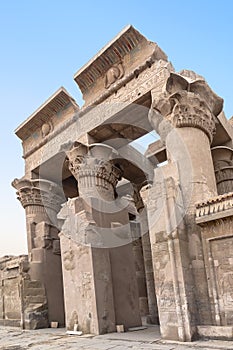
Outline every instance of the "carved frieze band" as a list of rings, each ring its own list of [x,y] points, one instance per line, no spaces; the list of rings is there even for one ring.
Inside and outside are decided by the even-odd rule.
[[[233,192],[229,193],[227,193],[211,199],[205,202],[196,204],[196,218],[200,218],[209,215],[226,211],[233,208]]]
[[[212,322],[216,325],[225,326],[232,323],[231,322],[233,314],[232,310],[233,294],[233,288],[232,279],[233,275],[232,271],[233,263],[232,257],[233,251],[233,238],[232,234],[233,222],[233,215],[229,216],[226,216],[211,222],[211,226],[206,224],[202,226],[202,236],[203,248],[207,278],[210,301],[212,300],[211,304],[212,312]]]
[[[139,75],[136,79],[134,72],[128,77],[125,76],[121,79],[119,79],[106,90],[105,93],[92,102],[92,106],[96,106],[102,103],[103,101],[106,102],[103,107],[104,113],[98,111],[98,107],[91,109],[88,105],[84,107],[78,113],[74,112],[73,116],[68,120],[63,123],[50,133],[35,145],[24,145],[24,158],[27,158],[40,149],[43,150],[43,159],[46,160],[59,151],[60,144],[67,142],[67,137],[70,138],[72,133],[73,140],[78,139],[81,133],[90,131],[92,129],[113,116],[111,115],[118,113],[123,107],[122,102],[125,106],[132,103],[140,97],[149,92],[153,88],[160,93],[164,84],[170,73],[174,69],[170,63],[162,60],[156,61],[149,69],[146,63],[144,68],[139,70]],[[38,161],[41,157],[36,157],[29,160],[34,164],[30,166],[34,168],[39,165]],[[47,147],[41,148],[47,143]]]

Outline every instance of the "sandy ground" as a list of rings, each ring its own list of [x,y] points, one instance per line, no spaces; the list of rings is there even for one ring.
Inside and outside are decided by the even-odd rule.
[[[54,329],[44,329],[32,331],[23,331],[17,328],[5,327],[0,327],[0,350],[24,350],[28,349],[37,350],[67,350],[71,349],[82,350],[143,350],[183,350],[187,349],[202,350],[214,349],[219,350],[233,350],[233,341],[222,341],[216,340],[200,341],[189,343],[180,343],[169,341],[162,341],[159,332],[158,327],[149,327],[145,330],[123,333],[115,333],[99,336],[84,336],[70,335],[66,334],[66,330],[62,328]]]

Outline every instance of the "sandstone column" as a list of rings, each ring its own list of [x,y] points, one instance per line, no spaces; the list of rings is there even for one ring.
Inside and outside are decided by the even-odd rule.
[[[147,186],[142,187],[142,184],[139,185],[133,184],[133,194],[132,198],[134,202],[136,215],[137,220],[131,222],[132,228],[132,233],[136,230],[135,237],[133,242],[134,248],[135,259],[137,274],[137,278],[139,293],[139,301],[141,313],[143,317],[144,322],[158,324],[158,312],[155,291],[153,270],[150,239],[148,229],[147,208],[146,210],[147,202],[147,197],[145,189]],[[135,239],[139,237],[139,239]]]
[[[25,209],[26,216],[27,232],[28,247],[30,268],[29,273],[32,281],[38,281],[38,287],[35,293],[40,291],[38,288],[41,288],[42,295],[35,295],[31,302],[33,304],[36,299],[39,305],[39,299],[44,300],[43,293],[43,288],[45,289],[48,311],[48,321],[58,321],[60,325],[64,325],[64,312],[63,289],[60,248],[60,243],[58,235],[59,232],[56,226],[57,220],[56,216],[61,207],[61,203],[65,201],[62,191],[58,185],[52,182],[45,180],[33,180],[23,179],[19,180],[15,179],[13,185],[17,190],[18,198]],[[33,283],[31,283],[29,289],[32,288]],[[25,291],[30,293],[31,291]]]
[[[142,319],[144,323],[147,322],[149,313],[148,304],[147,292],[146,285],[146,277],[145,270],[143,253],[142,244],[141,230],[140,225],[140,221],[135,219],[134,220],[130,220],[130,225],[132,237],[132,242],[135,264],[136,274],[138,291],[139,295],[139,302],[140,314]],[[136,212],[136,207],[135,210]]]
[[[183,76],[172,73],[166,84],[165,91],[161,96],[153,96],[153,107],[150,113],[150,119],[152,124],[166,144],[168,160],[167,170],[172,164],[176,164],[178,175],[174,181],[174,188],[181,188],[183,212],[178,214],[178,222],[171,225],[169,210],[169,195],[166,195],[166,202],[164,208],[170,226],[169,230],[176,233],[164,239],[169,252],[168,260],[173,278],[170,293],[174,293],[174,301],[177,307],[181,302],[181,307],[177,309],[177,325],[181,319],[181,328],[178,324],[178,337],[182,340],[190,340],[195,332],[195,324],[211,324],[209,302],[200,231],[195,222],[195,203],[206,199],[217,194],[216,184],[210,148],[215,129],[215,116],[220,113],[222,106],[222,100],[215,95],[203,79],[192,72],[184,71]],[[157,251],[161,248],[162,240],[158,238],[158,233],[155,228],[152,233]],[[166,324],[162,322],[161,328],[167,338]],[[160,311],[160,322],[163,317],[164,311]],[[180,207],[176,203],[174,194],[174,207]],[[184,225],[185,230],[179,227],[180,224]],[[186,299],[186,306],[182,305]],[[161,299],[158,305],[160,310]],[[196,317],[196,307],[198,312]],[[176,322],[171,322],[175,326]],[[159,297],[164,298],[163,294]],[[154,259],[156,253],[154,250]]]
[[[211,149],[213,158],[215,173],[216,180],[218,193],[220,195],[230,192],[232,192],[233,184],[233,149],[229,147],[223,146],[216,146]]]
[[[147,292],[148,300],[149,316],[153,324],[159,324],[158,309],[155,291],[155,282],[154,277],[153,266],[151,246],[149,231],[148,224],[148,215],[147,211],[148,203],[148,197],[149,185],[146,185],[141,188],[140,193],[145,206],[140,214],[142,241],[143,254],[145,270],[146,280]]]
[[[79,324],[79,329],[85,333],[101,334],[116,331],[116,324],[124,324],[126,328],[140,324],[140,320],[136,282],[136,277],[132,247],[129,240],[119,246],[119,241],[124,242],[124,236],[130,237],[130,232],[128,212],[115,202],[116,185],[122,174],[122,170],[111,161],[112,148],[104,145],[86,146],[82,144],[76,143],[73,148],[67,153],[70,170],[78,182],[79,197],[68,201],[59,214],[59,219],[63,221],[61,237],[61,247],[63,259],[63,270],[66,317],[66,324],[68,329],[73,329],[75,323]]]
[[[130,222],[132,241],[135,264],[137,282],[139,297],[139,302],[140,314],[142,319],[142,323],[144,324],[152,321],[147,317],[149,316],[148,299],[147,294],[146,275],[145,271],[143,250],[142,241],[142,235],[140,222],[139,213],[144,207],[142,199],[139,190],[141,186],[131,183],[132,189],[133,191],[130,197],[129,193],[125,198],[129,203]]]

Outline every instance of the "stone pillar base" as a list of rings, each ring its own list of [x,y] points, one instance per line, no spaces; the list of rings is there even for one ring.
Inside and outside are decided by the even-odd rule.
[[[205,326],[199,325],[201,326],[197,326],[197,330],[198,336],[199,338],[210,339],[231,340],[233,340],[233,326],[213,326],[209,325]]]

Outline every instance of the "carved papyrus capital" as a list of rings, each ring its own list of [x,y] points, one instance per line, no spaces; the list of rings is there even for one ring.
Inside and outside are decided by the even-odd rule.
[[[80,167],[88,151],[88,147],[86,145],[76,142],[75,142],[71,150],[70,150],[66,152],[68,159],[68,167],[73,176],[78,180],[78,175]]]
[[[35,179],[37,180],[21,179],[16,179],[12,182],[12,186],[17,189],[17,198],[21,203],[24,208],[31,206],[38,207],[38,206],[51,209],[57,212],[60,210],[62,204],[65,200],[62,190],[57,184],[47,180],[43,180]]]
[[[111,154],[113,151],[110,147],[103,145],[87,146],[79,144],[80,145],[75,145],[75,147],[67,153],[69,161],[69,169],[78,182],[78,185],[80,194],[94,193],[95,190],[97,190],[99,194],[107,194],[107,191],[109,191],[109,198],[114,198],[115,190],[118,181],[122,175],[122,171],[120,167],[116,166],[111,158]]]
[[[188,71],[184,71],[185,77],[178,74],[171,73],[166,83],[165,92],[158,96],[153,96],[153,90],[152,93],[152,107],[149,114],[149,118],[156,131],[166,137],[164,134],[170,133],[171,127],[181,128],[182,127],[191,127],[200,129],[205,132],[211,143],[215,132],[215,117],[221,112],[223,101],[212,91],[203,78],[196,76],[193,72],[192,79],[186,75]]]
[[[168,118],[171,122],[173,126],[178,127],[191,127],[198,128],[205,132],[211,143],[215,130],[215,124],[214,117],[204,100],[203,100],[197,95],[191,92],[183,91],[176,94],[170,98],[172,103],[175,103],[171,114]]]

